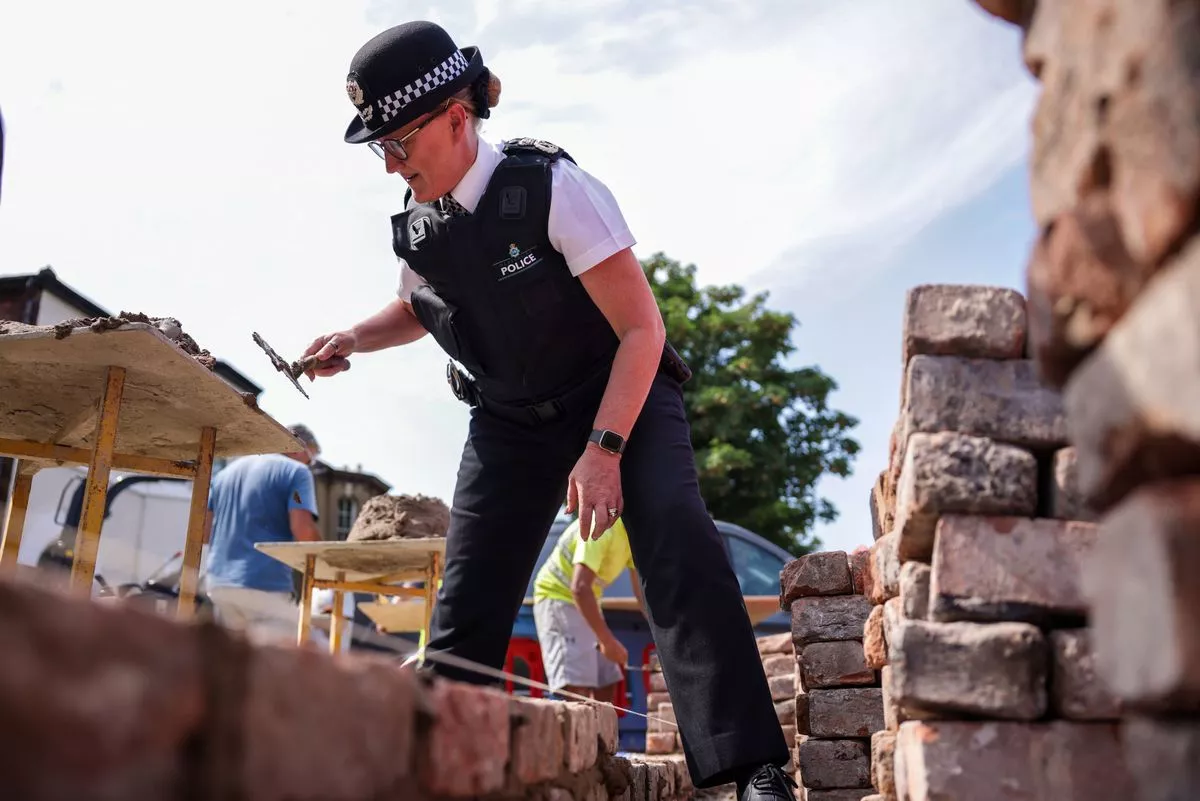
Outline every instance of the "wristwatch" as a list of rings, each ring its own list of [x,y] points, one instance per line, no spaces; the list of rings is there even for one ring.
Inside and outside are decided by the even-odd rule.
[[[615,454],[622,454],[626,445],[626,439],[613,431],[605,429],[594,429],[589,436],[589,441],[597,444],[603,449]]]

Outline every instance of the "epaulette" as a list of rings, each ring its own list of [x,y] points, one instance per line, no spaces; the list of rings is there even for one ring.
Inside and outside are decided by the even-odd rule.
[[[503,151],[506,155],[518,152],[536,152],[554,159],[562,157],[574,163],[574,159],[561,147],[545,140],[528,137],[520,137],[504,142]]]

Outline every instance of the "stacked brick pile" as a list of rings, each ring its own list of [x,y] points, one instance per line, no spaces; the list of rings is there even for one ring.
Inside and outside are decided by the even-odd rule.
[[[796,699],[798,683],[797,668],[791,635],[786,633],[758,638],[759,651],[784,735],[790,747],[794,746],[796,739]],[[648,715],[656,719],[647,723],[646,753],[652,755],[682,753],[682,746],[675,725],[675,716],[663,674],[657,670],[650,674],[650,693],[647,699]],[[657,668],[659,664],[654,660],[652,667]]]
[[[321,652],[284,647],[254,647],[208,624],[183,625],[133,609],[104,606],[11,581],[0,581],[0,719],[6,746],[0,754],[0,797],[25,801],[139,799],[205,801],[219,799],[367,801],[394,799],[528,799],[535,801],[681,801],[694,795],[681,759],[635,762],[614,756],[618,734],[616,712],[591,705],[520,699],[493,690],[442,680],[425,680],[391,662],[353,657],[333,659]]]
[[[1044,380],[1062,389],[1071,439],[1077,447],[1080,492],[1103,514],[1096,550],[1088,561],[1086,584],[1091,607],[1097,673],[1119,698],[1123,709],[1122,742],[1141,800],[1200,798],[1200,237],[1200,10],[1194,0],[1016,1],[980,0],[980,6],[1023,28],[1025,63],[1042,88],[1032,127],[1031,200],[1040,235],[1028,265],[1031,349]]]
[[[864,595],[868,570],[866,550],[848,556],[844,551],[810,554],[788,563],[781,575],[781,607],[791,613],[797,683],[794,706],[796,739],[793,760],[797,768],[797,779],[808,801],[858,801],[871,794],[871,766],[870,736],[883,727],[883,704],[879,673],[865,663],[862,635],[871,604]]]
[[[1060,394],[1040,383],[1033,362],[1026,358],[1026,300],[1014,291],[984,286],[919,286],[908,293],[903,332],[904,379],[890,462],[872,492],[877,540],[871,548],[868,594],[874,604],[863,635],[866,662],[881,671],[885,724],[873,735],[874,785],[883,799],[913,801],[936,799],[1049,799],[1075,801],[1130,798],[1116,726],[1117,704],[1096,677],[1082,579],[1083,564],[1096,542],[1096,526],[1078,496],[1074,452],[1068,447]]]

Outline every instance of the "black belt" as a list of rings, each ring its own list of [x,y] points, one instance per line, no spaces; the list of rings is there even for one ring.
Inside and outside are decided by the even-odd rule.
[[[571,411],[581,398],[595,393],[597,380],[608,376],[610,363],[587,378],[574,388],[557,397],[534,404],[511,404],[501,403],[487,397],[479,390],[475,380],[461,370],[452,362],[447,363],[447,380],[455,397],[472,407],[477,407],[500,418],[524,425],[541,425],[561,419]]]

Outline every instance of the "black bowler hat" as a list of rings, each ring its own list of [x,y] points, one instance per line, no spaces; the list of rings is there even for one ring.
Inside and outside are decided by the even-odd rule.
[[[483,58],[476,47],[458,48],[444,29],[431,22],[413,21],[388,29],[369,41],[354,55],[346,81],[346,91],[359,113],[348,126],[344,139],[349,143],[364,143],[396,131],[408,123],[435,109],[440,103],[474,82],[484,71]]]

